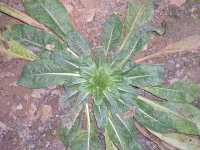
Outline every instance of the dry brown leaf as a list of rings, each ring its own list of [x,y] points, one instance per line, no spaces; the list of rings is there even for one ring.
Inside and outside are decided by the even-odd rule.
[[[138,131],[144,136],[155,143],[155,145],[156,143],[158,147],[162,150],[175,150],[177,149],[172,146],[166,143],[165,143],[159,139],[159,138],[150,133],[147,129],[143,128],[139,123],[135,122],[134,124]]]
[[[47,31],[49,31],[46,27],[35,20],[24,13],[15,9],[4,3],[0,2],[0,12],[2,12],[19,20],[23,22],[24,23],[28,24],[37,28]]]
[[[177,149],[186,150],[190,150],[188,149],[195,150],[199,150],[200,145],[200,141],[199,136],[191,135],[182,134],[178,133],[160,133],[153,131],[149,129],[147,130],[149,131],[154,135],[158,137],[162,140],[164,140],[162,141],[170,144],[170,145],[174,145],[172,146],[179,148]]]
[[[179,7],[185,3],[187,1],[185,0],[169,0],[169,4],[178,6]]]
[[[177,49],[182,50],[195,50],[200,47],[200,35],[194,35],[187,37],[177,42],[170,44],[165,48],[164,47],[164,51],[167,50],[175,50],[175,49],[179,50]]]
[[[135,62],[136,63],[140,63],[145,61],[151,59],[162,56],[162,55],[175,54],[173,53],[184,52],[188,52],[197,53],[198,51],[199,46],[200,48],[200,35],[193,35],[188,37],[187,37],[177,42],[169,44],[168,46],[161,50],[156,53],[152,54],[149,55],[141,58],[136,59]]]

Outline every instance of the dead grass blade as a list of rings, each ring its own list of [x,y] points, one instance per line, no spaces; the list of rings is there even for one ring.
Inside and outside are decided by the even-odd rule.
[[[177,42],[170,44],[165,48],[156,53],[148,55],[149,56],[145,56],[141,58],[136,59],[135,62],[136,63],[141,63],[147,60],[148,60],[162,56],[176,53],[180,53],[187,52],[196,53],[200,52],[196,50],[200,47],[200,35],[193,35],[188,37],[187,37]]]

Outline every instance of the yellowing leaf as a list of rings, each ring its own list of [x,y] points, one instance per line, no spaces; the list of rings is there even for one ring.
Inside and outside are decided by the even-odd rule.
[[[160,139],[173,146],[180,149],[181,150],[199,150],[200,148],[200,140],[198,136],[188,135],[181,134],[175,133],[171,133],[163,134],[153,131],[149,129],[148,129],[150,132],[160,138]]]
[[[31,61],[33,61],[39,57],[31,51],[27,49],[23,46],[17,42],[13,40],[12,39],[9,43],[9,45],[8,54],[9,54],[14,57],[23,59]]]
[[[114,149],[115,150],[116,148],[112,142],[108,135],[108,132],[106,128],[105,130],[105,135],[106,149],[109,150],[113,150]]]

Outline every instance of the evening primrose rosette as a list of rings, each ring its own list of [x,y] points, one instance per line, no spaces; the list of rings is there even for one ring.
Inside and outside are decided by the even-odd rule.
[[[133,63],[133,56],[147,44],[150,37],[150,33],[156,28],[147,27],[153,16],[153,3],[146,0],[142,2],[133,0],[128,2],[128,9],[123,25],[120,18],[116,14],[109,17],[102,27],[101,42],[101,47],[97,48],[91,53],[91,47],[88,41],[78,32],[74,28],[70,21],[70,17],[62,4],[57,0],[24,0],[23,3],[27,14],[44,26],[49,32],[35,28],[26,24],[15,25],[11,27],[4,33],[4,37],[8,40],[9,44],[14,43],[16,46],[9,50],[19,56],[20,53],[19,46],[23,51],[24,57],[31,61],[24,68],[20,78],[17,83],[22,86],[29,88],[45,88],[56,85],[64,85],[64,92],[59,101],[61,110],[67,111],[63,118],[63,125],[59,132],[61,138],[64,144],[72,150],[84,150],[103,149],[138,150],[142,149],[137,139],[138,131],[133,122],[136,122],[153,134],[169,144],[180,149],[187,150],[196,150],[200,147],[199,143],[199,122],[200,112],[198,108],[194,107],[191,103],[198,98],[198,89],[196,85],[189,81],[178,81],[169,86],[162,85],[164,74],[164,66],[159,64],[137,64]],[[160,100],[151,100],[145,97],[141,96],[141,91],[146,91],[160,98]],[[72,113],[73,115],[69,126],[65,124]],[[0,11],[4,10],[5,6],[0,3]],[[132,110],[129,116],[123,115]],[[33,51],[28,54],[28,50]]]

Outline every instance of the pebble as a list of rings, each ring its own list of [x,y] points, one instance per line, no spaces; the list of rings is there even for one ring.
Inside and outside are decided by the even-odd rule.
[[[17,105],[16,110],[22,110],[23,109],[23,105],[21,103]]]

